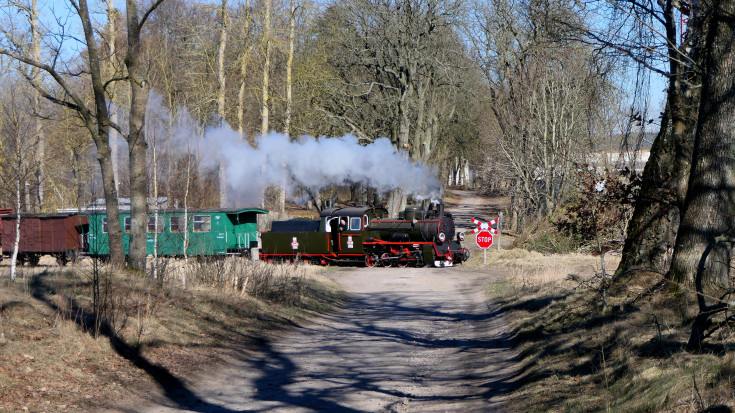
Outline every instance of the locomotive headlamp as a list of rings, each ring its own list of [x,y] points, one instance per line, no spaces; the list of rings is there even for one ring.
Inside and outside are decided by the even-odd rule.
[[[445,234],[443,232],[438,234],[438,238],[440,242],[444,242],[446,238]]]
[[[464,241],[465,237],[463,232],[459,232],[457,235],[458,240],[460,241]]]

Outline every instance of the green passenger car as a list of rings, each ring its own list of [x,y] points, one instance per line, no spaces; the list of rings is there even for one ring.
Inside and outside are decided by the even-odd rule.
[[[257,215],[269,213],[261,209],[199,209],[197,210],[172,210],[162,211],[157,214],[157,224],[155,214],[149,214],[147,237],[147,254],[154,255],[154,243],[157,243],[157,254],[161,256],[183,256],[185,242],[187,255],[210,255],[241,254],[258,247]],[[87,213],[89,220],[88,249],[91,256],[103,256],[109,254],[107,215],[101,212],[97,213]],[[130,213],[122,212],[120,216],[120,222],[123,233],[123,246],[127,254],[130,238]]]

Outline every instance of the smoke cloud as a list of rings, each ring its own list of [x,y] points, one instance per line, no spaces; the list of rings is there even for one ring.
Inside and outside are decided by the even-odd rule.
[[[440,197],[440,185],[437,179],[437,169],[420,163],[409,162],[406,152],[396,152],[389,139],[381,138],[368,145],[360,145],[356,137],[349,135],[338,138],[317,138],[306,136],[291,140],[285,134],[273,132],[258,138],[257,147],[253,147],[234,130],[225,124],[219,127],[208,127],[199,133],[191,117],[183,110],[174,120],[167,114],[158,114],[164,107],[152,96],[148,106],[156,111],[147,118],[147,132],[167,136],[166,143],[167,150],[179,151],[183,155],[188,152],[196,155],[201,169],[215,169],[224,166],[228,207],[243,207],[260,205],[264,191],[269,185],[278,185],[285,188],[291,196],[298,185],[315,191],[331,184],[363,183],[382,192],[400,188],[407,194],[423,199]],[[167,129],[164,134],[160,128]]]

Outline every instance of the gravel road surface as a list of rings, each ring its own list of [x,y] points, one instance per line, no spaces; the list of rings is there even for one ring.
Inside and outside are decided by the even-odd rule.
[[[506,394],[510,391],[516,367],[503,321],[482,294],[483,285],[494,275],[464,271],[460,268],[345,268],[330,270],[329,274],[351,297],[333,313],[263,341],[260,349],[243,353],[212,375],[187,384],[187,389],[179,394],[155,397],[153,405],[135,410],[148,413],[175,412],[469,412],[508,411]]]

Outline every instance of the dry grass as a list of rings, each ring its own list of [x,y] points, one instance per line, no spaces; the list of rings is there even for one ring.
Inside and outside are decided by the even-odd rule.
[[[486,264],[483,264],[484,259],[482,250],[468,243],[471,250],[471,259],[463,265],[471,269],[491,268],[507,270],[508,276],[506,280],[521,288],[559,282],[570,279],[574,280],[592,274],[601,274],[602,267],[600,257],[587,254],[576,253],[568,254],[544,254],[517,248],[497,250],[494,246],[487,250]],[[606,273],[611,274],[619,263],[619,256],[609,254],[604,257]]]
[[[336,287],[319,273],[317,267],[259,264],[237,259],[207,262],[171,263],[158,279],[101,269],[102,280],[109,283],[109,294],[103,294],[105,322],[97,337],[92,319],[91,267],[88,259],[62,272],[50,264],[34,270],[24,268],[24,277],[11,284],[7,278],[0,279],[0,412],[34,411],[99,411],[124,399],[128,391],[139,392],[155,387],[176,386],[178,378],[191,376],[216,362],[233,349],[251,345],[266,332],[287,327],[300,318],[324,311],[342,298]],[[181,288],[182,273],[186,273],[187,289]]]
[[[614,281],[608,291],[608,310],[603,312],[600,291],[600,258],[578,254],[560,255],[543,255],[520,250],[488,251],[488,264],[506,274],[488,287],[488,292],[510,321],[512,334],[521,356],[520,388],[514,396],[524,411],[581,412],[694,412],[717,406],[726,412],[735,407],[735,358],[732,352],[735,347],[735,332],[723,329],[719,336],[709,339],[707,351],[695,355],[684,350],[696,309],[693,294],[678,287],[667,286],[657,274],[635,274]],[[608,255],[606,259],[607,273],[614,271],[617,259]],[[483,268],[481,251],[468,264],[477,268]]]

